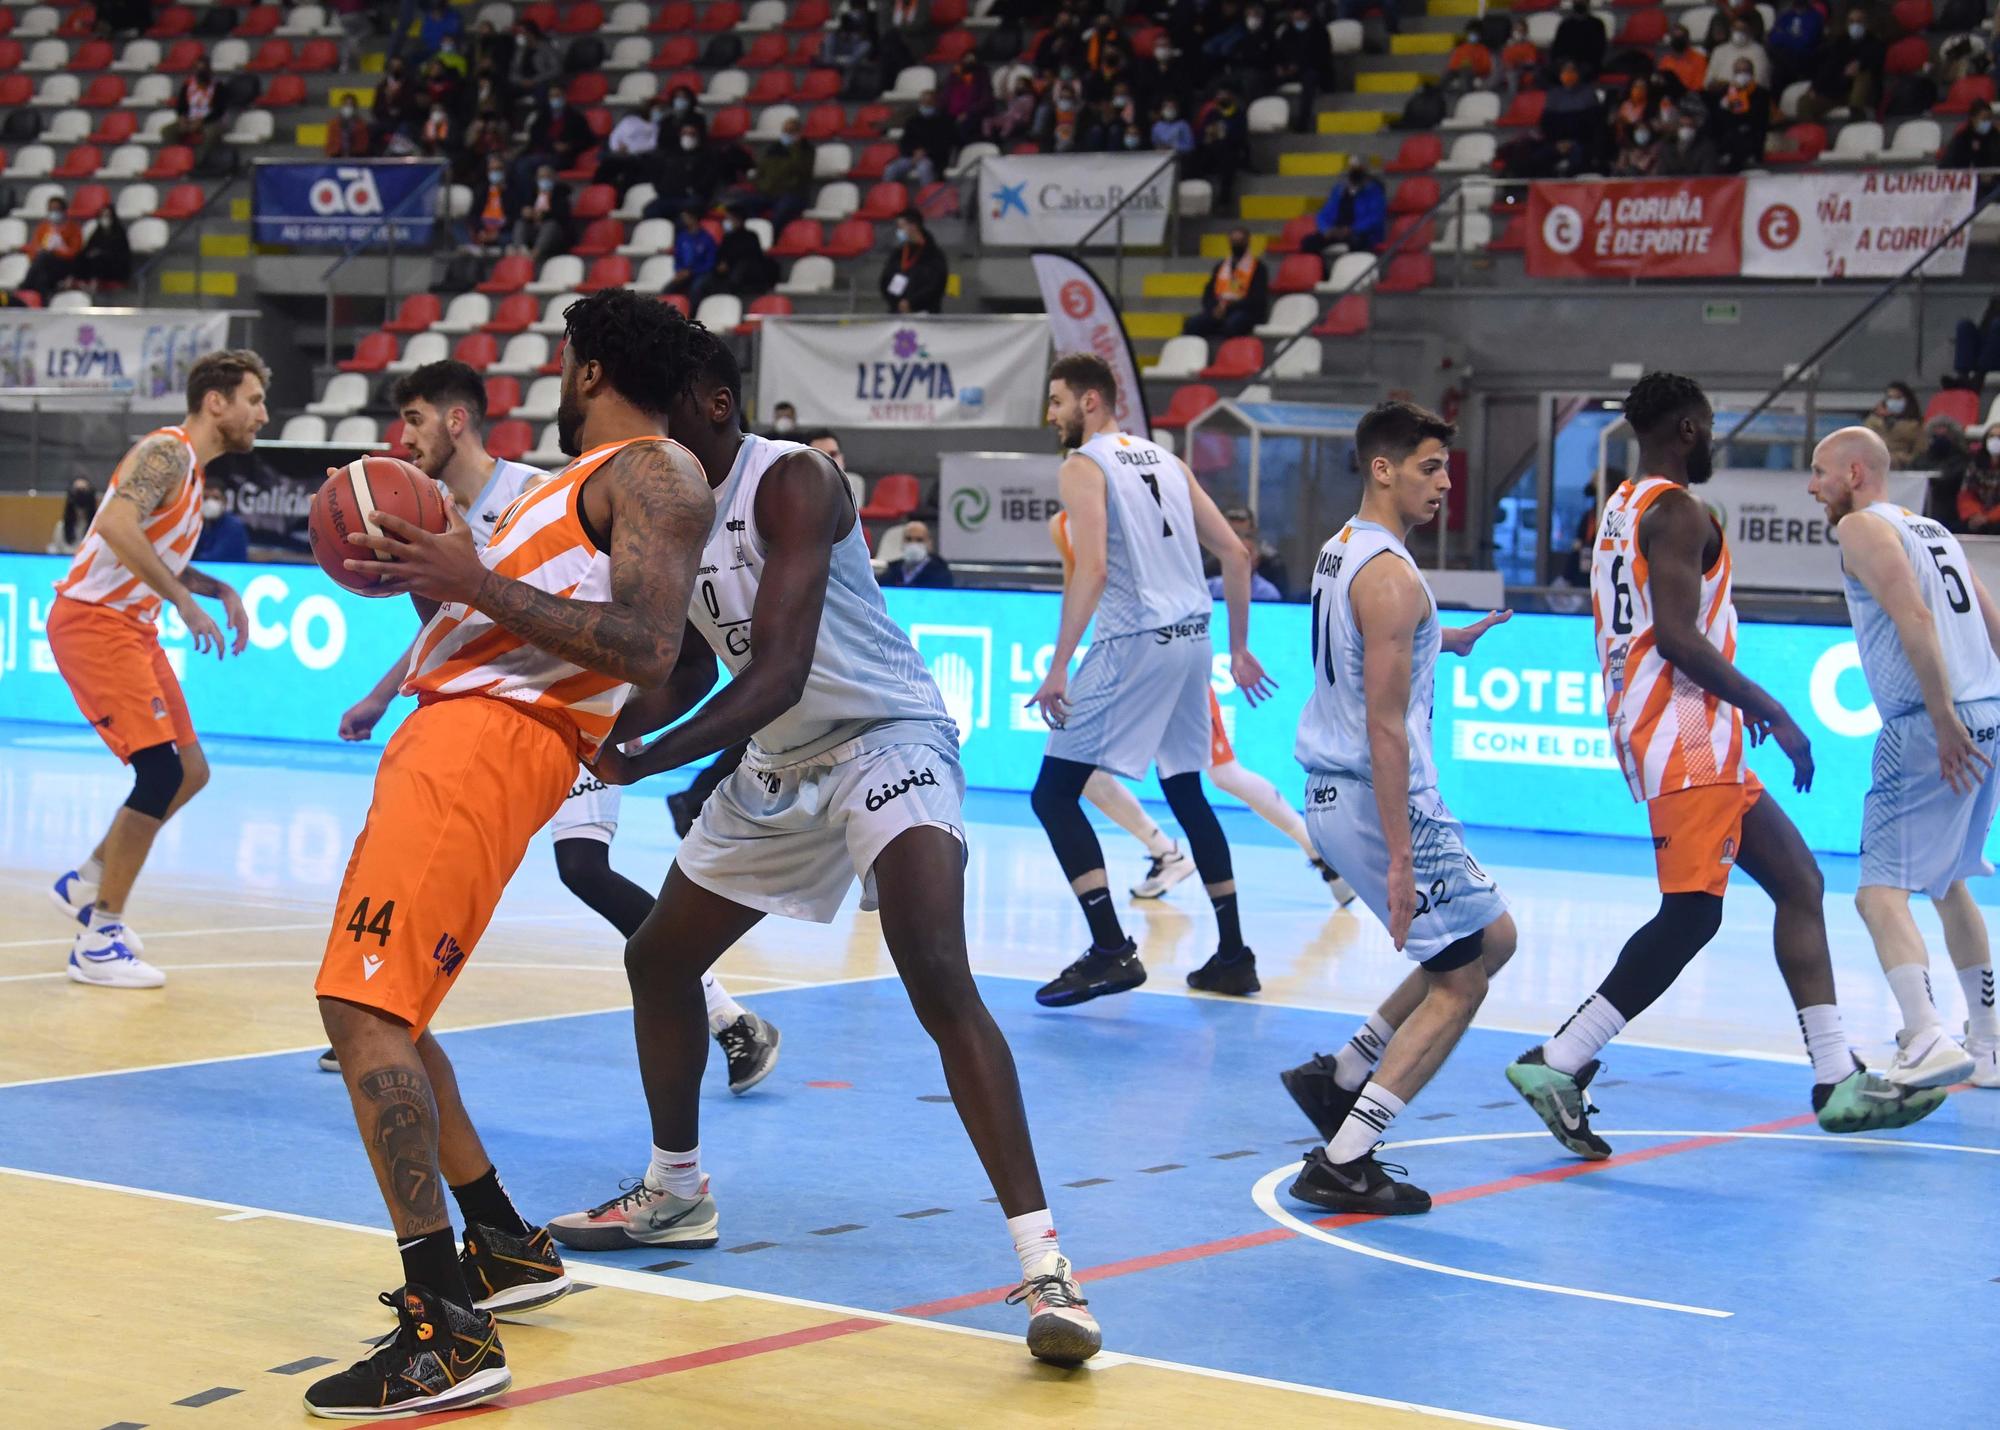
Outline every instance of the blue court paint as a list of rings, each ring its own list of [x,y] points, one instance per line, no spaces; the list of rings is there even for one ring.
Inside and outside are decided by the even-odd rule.
[[[1416,1218],[1343,1229],[1340,1235],[1453,1267],[1730,1310],[1720,1321],[1446,1278],[1297,1238],[1108,1279],[1087,1288],[1115,1350],[1510,1417],[1624,1426],[1890,1423],[1920,1404],[1943,1424],[1985,1418],[2000,1382],[1976,1335],[1993,1315],[1999,1160],[1905,1147],[1843,1147],[1817,1135],[1809,1142],[1733,1143],[1471,1200]],[[590,1259],[632,1268],[685,1259],[682,1277],[887,1311],[1007,1283],[1017,1270],[997,1208],[948,1102],[933,1051],[893,979],[764,994],[755,1005],[784,1029],[784,1061],[755,1094],[733,1100],[713,1066],[703,1091],[703,1147],[723,1216],[720,1251],[651,1248]],[[1036,1008],[1027,982],[990,978],[981,984],[1019,1059],[1045,1178],[1068,1253],[1086,1268],[1271,1229],[1249,1189],[1312,1132],[1278,1087],[1278,1069],[1340,1041],[1352,1019],[1279,1007],[1137,994],[1059,1013]],[[374,1225],[385,1220],[340,1084],[301,1054],[0,1090],[0,1159],[13,1166]],[[626,1014],[617,1012],[443,1036],[475,1116],[510,1189],[529,1216],[545,1217],[611,1196],[645,1166],[648,1139]],[[1615,1127],[1733,1131],[1807,1110],[1804,1068],[1707,1054],[1613,1047],[1598,1122],[1622,1149]],[[1394,1132],[1399,1140],[1537,1128],[1499,1074],[1524,1039],[1477,1029]],[[1566,1164],[1554,1142],[1541,1136],[1410,1149],[1396,1158],[1436,1193]],[[1967,1094],[1896,1139],[2000,1148],[2000,1095]],[[987,1305],[949,1319],[1015,1333],[1019,1309]]]

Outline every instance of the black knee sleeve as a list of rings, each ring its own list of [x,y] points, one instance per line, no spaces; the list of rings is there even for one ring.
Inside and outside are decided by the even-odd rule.
[[[1639,1016],[1670,987],[1687,964],[1719,932],[1724,899],[1707,893],[1675,893],[1663,895],[1658,914],[1633,934],[1597,991],[1628,1020]]]
[[[565,887],[629,939],[651,911],[654,898],[610,867],[608,859],[609,846],[600,840],[588,838],[557,839],[554,847],[558,874]]]
[[[166,743],[135,751],[129,760],[134,774],[134,787],[124,806],[136,813],[157,819],[164,819],[183,782],[184,774],[183,764],[175,744]]]
[[[1046,756],[1031,795],[1031,806],[1044,829],[1065,876],[1072,881],[1086,873],[1104,868],[1102,848],[1081,805],[1084,786],[1095,769],[1092,765]]]
[[[1188,840],[1190,851],[1204,884],[1212,885],[1233,880],[1233,866],[1229,848],[1218,819],[1206,795],[1200,773],[1191,772],[1161,779],[1161,785],[1174,816]]]

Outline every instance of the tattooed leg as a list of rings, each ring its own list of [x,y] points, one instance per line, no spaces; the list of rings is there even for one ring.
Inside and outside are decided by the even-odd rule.
[[[440,1159],[438,1110],[431,1080],[406,1027],[382,1013],[340,1000],[321,998],[323,1024],[340,1061],[362,1137],[398,1238],[404,1241],[449,1229]]]

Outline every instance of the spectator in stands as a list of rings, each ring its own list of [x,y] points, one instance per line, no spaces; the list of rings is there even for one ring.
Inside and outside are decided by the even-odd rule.
[[[879,584],[886,587],[949,589],[956,585],[949,563],[935,554],[929,527],[925,522],[913,520],[905,523],[899,557],[888,562],[879,579]]]
[[[1012,144],[1031,140],[1036,130],[1036,121],[1041,102],[1031,78],[1017,77],[1012,95],[1005,107],[988,116],[983,125],[982,138],[1004,147]]]
[[[1767,50],[1752,34],[1750,19],[1739,16],[1730,21],[1729,37],[1726,42],[1710,46],[1707,62],[1707,72],[1711,82],[1724,83],[1740,61],[1748,60],[1752,66],[1756,82],[1760,86],[1770,85],[1771,65]],[[1723,22],[1724,14],[1718,11],[1717,22]]]
[[[1723,172],[1735,173],[1762,164],[1773,107],[1769,91],[1757,83],[1754,70],[1749,61],[1739,59],[1734,63],[1729,86],[1716,102],[1714,121],[1716,148]]]
[[[1658,173],[1663,176],[1680,177],[1711,175],[1721,172],[1721,165],[1714,140],[1705,131],[1705,111],[1699,98],[1688,96],[1676,110],[1674,131],[1660,158]]]
[[[1669,32],[1667,53],[1657,61],[1657,71],[1678,81],[1684,93],[1700,93],[1705,88],[1709,63],[1706,53],[1692,42],[1690,33],[1685,25],[1675,24]]]
[[[1307,134],[1313,125],[1319,94],[1333,86],[1334,72],[1330,38],[1326,26],[1317,19],[1310,4],[1294,4],[1291,8],[1288,31],[1274,42],[1274,62],[1271,72],[1278,87],[1297,83],[1299,90],[1293,104],[1291,128],[1294,133]]]
[[[514,208],[504,155],[494,154],[487,158],[484,184],[476,192],[471,225],[472,242],[481,247],[497,247],[503,242],[510,226],[510,217]]]
[[[1227,83],[1217,87],[1214,96],[1197,120],[1197,127],[1205,133],[1211,120],[1220,120],[1225,128],[1225,135],[1231,160],[1245,173],[1253,170],[1248,132],[1247,109],[1235,88]]]
[[[140,35],[153,27],[155,20],[153,0],[101,0],[95,7],[97,32],[106,39]]]
[[[942,100],[944,111],[956,126],[960,142],[970,142],[981,137],[986,120],[995,110],[995,100],[990,77],[974,55],[968,54],[962,58],[947,80]]]
[[[676,272],[663,291],[667,293],[691,293],[695,286],[709,276],[718,261],[719,245],[703,224],[701,210],[691,205],[681,211],[674,248]]]
[[[797,429],[796,406],[788,401],[782,401],[775,404],[772,410],[771,434],[777,437],[790,437]]]
[[[1871,31],[1865,11],[1857,7],[1848,11],[1844,29],[1821,48],[1812,80],[1812,90],[1801,99],[1798,107],[1800,118],[1813,122],[1824,118],[1831,110],[1845,106],[1857,112],[1872,112],[1881,89],[1886,57],[1886,45]]]
[[[327,127],[326,158],[366,158],[373,152],[373,130],[368,121],[361,116],[356,101],[350,96],[343,101],[332,122]]]
[[[45,301],[74,274],[83,246],[82,226],[69,216],[67,199],[59,194],[50,197],[44,219],[37,224],[25,250],[33,256],[19,289],[36,293]]]
[[[1912,468],[1926,441],[1920,406],[1915,392],[1907,383],[1896,381],[1888,384],[1883,398],[1864,420],[1864,425],[1879,435],[1888,447],[1893,468],[1901,470]]]
[[[568,251],[574,240],[570,193],[567,185],[561,183],[553,166],[544,164],[536,172],[532,196],[525,197],[513,211],[513,243],[517,251],[530,253],[538,269],[549,257]]]
[[[1550,170],[1555,177],[1567,177],[1595,170],[1609,135],[1605,112],[1596,88],[1584,82],[1582,71],[1574,60],[1565,61],[1559,73],[1559,86],[1547,94],[1540,129],[1550,149]]]
[[[1157,43],[1152,59],[1154,94],[1164,100],[1170,98],[1178,101],[1184,115],[1192,113],[1194,100],[1204,83],[1205,75],[1197,56],[1189,54],[1167,37]]]
[[[249,559],[248,532],[243,520],[227,507],[220,492],[212,487],[206,490],[202,504],[203,526],[193,554],[193,559],[205,562],[243,562]]]
[[[854,505],[858,508],[866,504],[866,483],[862,477],[845,466],[843,451],[838,437],[829,429],[818,429],[810,433],[796,433],[793,440],[803,440],[807,445],[831,458],[847,480]]]
[[[1202,126],[1202,138],[1194,152],[1186,157],[1183,166],[1184,177],[1207,179],[1213,187],[1217,210],[1233,207],[1236,181],[1239,174],[1238,147],[1222,117],[1211,115]]]
[[[449,155],[453,150],[454,129],[449,111],[442,103],[433,104],[418,137],[418,148],[427,158]]]
[[[115,207],[108,206],[102,212],[86,238],[71,283],[97,293],[104,289],[124,287],[130,283],[132,271],[132,254],[127,230]]]
[[[1119,149],[1126,126],[1125,109],[1115,98],[1108,96],[1087,107],[1080,123],[1080,148],[1087,152],[1111,152]]]
[[[1650,118],[1657,106],[1650,83],[1644,78],[1632,81],[1626,96],[1612,116],[1612,136],[1615,146],[1623,148],[1632,130],[1641,122]]]
[[[872,16],[864,4],[850,3],[840,13],[834,29],[823,44],[822,60],[850,77],[856,67],[872,60],[876,53],[877,45]]]
[[[1224,516],[1237,536],[1254,556],[1253,580],[1261,579],[1271,587],[1271,594],[1252,599],[1282,600],[1289,589],[1287,568],[1281,554],[1273,544],[1262,539],[1254,517],[1247,507],[1237,506],[1224,511]],[[1219,569],[1212,575],[1219,581]]]
[[[97,490],[89,478],[79,475],[73,480],[65,499],[63,513],[56,523],[46,550],[49,554],[68,555],[75,553],[87,535],[99,502]]]
[[[921,214],[913,207],[898,217],[894,247],[885,260],[878,285],[891,314],[940,313],[950,277],[946,256],[928,232]]]
[[[530,173],[547,164],[558,172],[574,167],[582,155],[596,143],[585,116],[569,105],[562,89],[551,87],[545,93],[530,126],[526,145],[516,163],[516,173]]]
[[[496,76],[504,77],[510,65],[515,46],[512,35],[500,31],[491,19],[480,19],[475,26],[467,47],[468,57],[475,75],[488,66]]]
[[[457,181],[472,184],[486,172],[489,162],[497,160],[504,166],[507,153],[512,145],[513,131],[502,110],[496,105],[489,104],[478,112],[463,134],[454,165],[454,176]]]
[[[958,129],[953,120],[940,109],[935,90],[927,89],[921,93],[916,112],[906,121],[899,143],[899,156],[885,167],[883,177],[888,182],[910,182],[922,186],[937,182],[948,169],[958,143]]]
[[[1314,229],[1299,240],[1300,251],[1321,255],[1323,277],[1327,267],[1325,255],[1328,250],[1374,253],[1381,247],[1387,232],[1387,194],[1381,182],[1371,174],[1364,159],[1357,157],[1351,162],[1343,179],[1334,185],[1316,217]]]
[[[668,112],[665,102],[657,97],[646,105],[630,112],[613,128],[604,146],[595,177],[595,182],[613,185],[621,196],[653,169],[653,159]]]
[[[1457,45],[1449,54],[1442,89],[1447,96],[1454,99],[1470,91],[1494,89],[1499,71],[1492,51],[1483,41],[1479,24],[1475,21],[1467,26]],[[1518,25],[1522,39],[1526,38],[1526,25]]]
[[[378,85],[372,100],[370,122],[374,137],[373,149],[378,153],[385,151],[393,138],[404,133],[418,111],[415,87],[404,60],[398,56],[387,60],[382,80]]]
[[[1780,91],[1796,80],[1809,77],[1813,73],[1815,55],[1825,35],[1825,14],[1810,0],[1791,0],[1789,6],[1780,13],[1766,40],[1766,48],[1772,63],[1771,86]]]
[[[1956,326],[1954,340],[1954,372],[1944,380],[1944,385],[1977,391],[1983,387],[1987,374],[2000,369],[2000,297],[1989,301],[1979,321],[1960,320]]]
[[[804,136],[802,123],[795,117],[784,121],[779,140],[768,147],[757,161],[754,173],[754,189],[743,199],[749,210],[765,215],[779,228],[802,214],[811,206],[814,196],[815,148]]]
[[[1531,37],[1525,20],[1517,19],[1513,21],[1509,40],[1499,56],[1499,75],[1510,97],[1531,81],[1541,68],[1543,57]]]
[[[896,52],[895,66],[914,63],[929,52],[935,42],[935,32],[930,21],[929,0],[888,0],[880,14],[879,34],[885,55]]]
[[[212,151],[222,131],[225,115],[223,94],[208,60],[204,57],[176,94],[175,104],[176,118],[161,131],[163,144],[184,145],[195,149],[197,166],[202,165]]]
[[[692,123],[683,123],[674,148],[656,150],[651,176],[657,196],[644,210],[645,217],[676,218],[687,210],[706,211],[722,181],[716,154],[705,146],[699,128]]]
[[[776,285],[780,276],[776,262],[768,256],[757,233],[744,222],[744,214],[740,207],[731,207],[722,220],[723,235],[718,245],[715,263],[710,272],[690,286],[690,300],[697,305],[710,294],[728,294],[747,302],[768,292]]]
[[[1150,140],[1152,149],[1170,151],[1186,156],[1195,149],[1195,140],[1192,128],[1180,112],[1178,101],[1170,97],[1162,105],[1158,117],[1151,126]]]
[[[1664,139],[1653,130],[1653,115],[1649,114],[1627,129],[1623,137],[1612,168],[1613,177],[1628,178],[1652,177],[1660,169],[1664,153]]]
[[[517,22],[513,29],[514,47],[507,78],[517,92],[528,94],[537,93],[559,80],[562,74],[562,63],[555,46],[536,21],[524,19]]]
[[[1245,335],[1269,317],[1269,279],[1264,263],[1251,252],[1249,231],[1238,226],[1228,234],[1230,251],[1217,265],[1203,291],[1200,312],[1186,320],[1183,331],[1193,336],[1226,338]]]
[[[445,37],[431,59],[442,67],[456,79],[463,80],[470,74],[470,62],[461,49],[461,42],[456,37]]]
[[[1602,66],[1609,39],[1604,22],[1591,12],[1590,0],[1574,0],[1570,11],[1560,23],[1550,47],[1550,61],[1559,75],[1564,65],[1573,65],[1583,76],[1594,76]]]
[[[1058,74],[1068,69],[1074,76],[1087,64],[1088,47],[1084,39],[1080,17],[1073,11],[1065,9],[1057,15],[1035,50],[1032,60],[1034,67],[1041,72]]]
[[[449,43],[455,49],[464,32],[462,18],[449,0],[432,0],[418,25],[417,52],[425,58],[441,53]]]
[[[1973,447],[1962,469],[1956,502],[1957,529],[1970,534],[1992,534],[2000,531],[2000,430],[1988,432],[1983,440]]]
[[[1942,168],[1992,170],[2000,167],[2000,132],[1996,132],[1992,106],[1981,99],[1975,102],[1965,122],[1945,145],[1940,163]],[[1979,197],[1984,198],[1997,181],[1990,172],[1980,178]]]

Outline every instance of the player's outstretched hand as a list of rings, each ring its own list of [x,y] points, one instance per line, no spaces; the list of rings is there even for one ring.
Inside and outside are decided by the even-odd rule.
[[[226,648],[220,628],[191,595],[176,604],[176,610],[189,633],[196,652],[200,654],[212,649],[219,660],[225,656]],[[239,643],[235,648],[240,652],[243,644]],[[243,634],[247,639],[247,624]]]
[[[1768,732],[1793,764],[1795,789],[1802,793],[1810,791],[1815,770],[1809,739],[1788,715],[1782,715],[1770,722]]]
[[[1065,725],[1070,706],[1067,691],[1067,671],[1053,666],[1048,675],[1026,703],[1026,707],[1038,707],[1046,724],[1052,729],[1061,729]]]
[[[470,604],[487,572],[480,560],[469,529],[454,505],[446,506],[450,527],[442,534],[434,534],[389,513],[377,512],[374,520],[384,534],[372,537],[365,530],[349,536],[350,542],[370,549],[381,559],[348,558],[346,569],[376,575],[380,594],[412,594],[437,603]]]
[[[1480,638],[1489,630],[1510,620],[1513,614],[1512,609],[1492,610],[1482,619],[1464,626],[1445,628],[1442,635],[1442,645],[1447,652],[1461,657],[1470,654]]]
[[[1963,723],[1954,718],[1937,732],[1941,776],[1955,794],[1964,795],[1975,791],[1993,766],[1993,761],[1980,749]]]
[[[1233,654],[1231,660],[1232,678],[1252,707],[1273,696],[1277,688],[1277,682],[1266,673],[1259,660],[1247,648]]]

